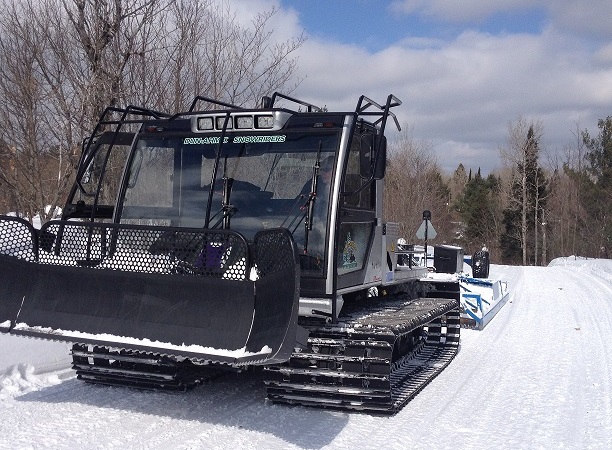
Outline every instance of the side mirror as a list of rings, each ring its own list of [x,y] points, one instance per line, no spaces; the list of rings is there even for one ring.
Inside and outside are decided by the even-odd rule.
[[[387,154],[387,138],[384,136],[379,136],[378,149],[375,156],[374,175],[374,179],[377,180],[384,178],[386,170]]]
[[[374,138],[372,134],[365,134],[361,136],[360,145],[360,175],[362,179],[370,179],[372,176],[373,167],[374,145]]]
[[[377,180],[384,178],[386,167],[386,162],[387,144],[386,137],[382,136],[375,140],[375,134],[365,134],[361,136],[360,157],[360,175],[362,179],[373,179]]]

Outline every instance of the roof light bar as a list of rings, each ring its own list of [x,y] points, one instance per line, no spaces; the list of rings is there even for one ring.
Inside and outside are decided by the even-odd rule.
[[[266,129],[273,128],[274,124],[274,117],[271,115],[259,115],[257,116],[256,117],[256,128],[261,129]]]
[[[223,116],[217,116],[216,119],[216,129],[218,130],[222,130],[225,122],[226,117],[225,115]],[[231,117],[230,117],[227,122],[227,129],[232,129],[233,127],[233,121]]]
[[[250,113],[240,112],[230,113],[230,117],[227,118],[227,113],[214,113],[202,115],[197,115],[192,118],[192,130],[194,133],[219,132],[223,130],[223,127],[227,119],[226,130],[238,131],[255,130],[265,130],[269,131],[280,130],[292,115],[290,112],[283,111],[254,112]]]

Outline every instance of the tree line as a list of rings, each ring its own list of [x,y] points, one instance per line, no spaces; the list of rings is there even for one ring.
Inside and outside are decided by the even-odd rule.
[[[438,233],[432,244],[451,244],[463,247],[468,255],[486,246],[494,262],[506,264],[545,265],[554,257],[574,255],[609,258],[612,253],[612,116],[598,121],[598,133],[593,135],[587,130],[575,129],[575,141],[566,146],[564,158],[543,162],[540,146],[544,126],[538,121],[529,122],[521,118],[509,124],[506,143],[500,150],[503,167],[483,178],[479,167],[474,171],[460,163],[452,175],[444,175],[426,143],[414,140],[411,135],[404,135],[390,152],[386,190],[386,219],[403,223],[403,235],[413,237],[421,221],[421,210],[432,210],[433,222]]]

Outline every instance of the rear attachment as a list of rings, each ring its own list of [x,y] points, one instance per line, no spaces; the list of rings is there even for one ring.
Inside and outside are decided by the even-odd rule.
[[[461,288],[461,325],[466,328],[482,330],[508,301],[509,295],[506,281],[465,277],[460,275],[459,280]]]
[[[266,381],[269,401],[350,410],[375,411],[383,413],[395,413],[418,393],[449,364],[458,351],[460,330],[459,301],[455,298],[432,298],[407,301],[403,300],[371,299],[346,317],[342,317],[343,322],[337,326],[312,328],[307,348],[293,354],[289,363],[280,366],[266,367],[269,377]]]
[[[147,353],[180,361],[187,358],[202,364],[210,362],[236,366],[287,360],[293,347],[299,299],[299,265],[295,245],[289,233],[281,228],[259,232],[251,245],[238,233],[222,230],[184,229],[163,227],[56,221],[47,222],[38,233],[26,222],[20,219],[0,217],[0,323],[2,330],[15,334]]]

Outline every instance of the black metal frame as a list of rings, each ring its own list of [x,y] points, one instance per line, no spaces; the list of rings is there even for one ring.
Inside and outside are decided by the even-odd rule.
[[[265,109],[269,108],[273,108],[275,103],[277,99],[284,99],[289,101],[306,107],[306,112],[324,112],[323,108],[317,106],[299,99],[294,98],[284,94],[276,92],[270,97],[264,97],[264,101],[263,104]]]
[[[125,109],[107,108],[102,115],[97,126],[83,151],[77,176],[77,184],[81,190],[85,191],[80,184],[80,179],[86,167],[86,158],[90,151],[95,136],[105,127],[111,125],[115,126],[115,136],[125,124],[144,124],[147,120],[156,119],[165,119],[171,121],[177,119],[196,115],[203,111],[196,111],[196,107],[199,102],[204,102],[224,108],[225,117],[220,139],[217,145],[215,168],[212,175],[211,186],[213,186],[217,175],[218,166],[224,139],[231,113],[235,111],[248,111],[241,107],[228,103],[197,95],[192,102],[188,111],[171,115],[134,106],[129,106]],[[383,136],[388,118],[392,117],[399,131],[401,129],[400,124],[391,109],[401,105],[401,101],[392,94],[389,94],[383,106],[364,95],[360,96],[353,114],[354,119],[350,133],[352,137],[361,121],[367,118],[373,118],[372,125],[375,131],[378,127],[377,136]],[[273,109],[277,100],[283,99],[304,107],[308,113],[314,113],[324,112],[324,109],[304,101],[275,91],[271,97],[264,97],[262,104],[264,109]],[[334,275],[332,293],[332,322],[337,323],[338,313],[336,304],[337,288],[337,276]],[[205,228],[209,228],[213,191],[211,187],[205,220]],[[94,220],[101,185],[99,184],[95,196],[90,220]],[[336,223],[334,241],[334,256],[338,251],[339,227]],[[383,143],[383,139],[378,138],[376,142],[375,154],[379,156]],[[116,113],[122,114],[119,120],[111,120],[106,117]],[[124,195],[126,181],[122,180],[120,198]],[[337,262],[335,257],[333,263],[333,273],[337,273]],[[374,170],[370,179],[365,182],[364,186],[374,181]],[[139,116],[139,119],[127,119],[133,116]],[[104,162],[104,167],[108,160],[109,151]],[[121,208],[121,204],[115,206]]]

